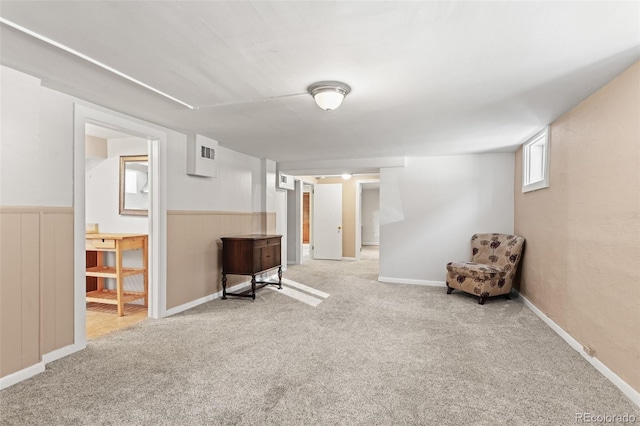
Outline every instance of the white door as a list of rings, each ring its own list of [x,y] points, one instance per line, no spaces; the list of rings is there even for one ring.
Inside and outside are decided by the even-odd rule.
[[[313,203],[313,259],[342,260],[342,184],[318,184],[314,186]]]

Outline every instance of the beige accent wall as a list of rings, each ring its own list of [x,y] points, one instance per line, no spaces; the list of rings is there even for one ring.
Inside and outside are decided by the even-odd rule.
[[[334,177],[317,179],[317,184],[342,184],[343,188],[342,195],[343,200],[342,207],[343,245],[343,257],[356,258],[355,248],[356,240],[356,197],[357,183],[359,180],[372,179],[378,179],[379,175],[372,175],[370,176],[361,176],[347,180],[342,179],[342,177]]]
[[[522,149],[517,152],[515,165],[515,233],[527,238],[522,267],[520,292],[580,343],[594,349],[596,357],[637,391],[640,391],[640,227],[640,63],[636,63],[621,75],[553,123],[550,132],[550,188],[522,194]]]
[[[257,233],[275,233],[276,221],[276,213],[249,213],[205,211],[168,211],[167,220],[167,310],[207,296],[222,290],[221,278],[222,266],[222,246],[221,237]],[[246,281],[248,277],[238,276],[229,276],[227,285],[231,286]]]
[[[89,135],[85,135],[85,157],[89,159],[94,158],[108,158],[108,140],[106,139],[93,136]]]
[[[0,207],[0,378],[40,362],[42,355],[73,343],[74,320],[73,307],[73,210],[69,208],[43,207]]]

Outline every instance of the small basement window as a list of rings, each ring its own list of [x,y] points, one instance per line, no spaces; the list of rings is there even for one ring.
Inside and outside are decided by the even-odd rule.
[[[523,183],[522,192],[527,192],[548,187],[549,185],[549,128],[547,127],[523,144]]]

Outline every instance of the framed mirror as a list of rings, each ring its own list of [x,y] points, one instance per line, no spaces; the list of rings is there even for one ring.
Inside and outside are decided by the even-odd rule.
[[[149,207],[149,191],[148,156],[120,156],[119,191],[119,215],[134,215],[147,216]]]

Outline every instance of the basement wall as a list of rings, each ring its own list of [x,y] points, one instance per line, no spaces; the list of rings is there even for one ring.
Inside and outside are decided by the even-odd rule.
[[[434,285],[445,285],[447,263],[451,261],[464,261],[470,259],[470,240],[473,233],[488,232],[513,233],[513,181],[514,153],[509,153],[428,157],[406,157],[405,167],[380,169],[380,253],[379,280],[387,282]]]
[[[516,153],[514,194],[515,202],[515,233],[527,239],[522,264],[520,293],[580,343],[595,350],[595,357],[636,390],[640,391],[640,281],[640,107],[640,63],[636,64],[553,123],[550,129],[550,187],[522,194],[522,149]]]
[[[74,253],[74,216],[83,212],[84,206],[74,206],[74,107],[82,105],[104,112],[122,115],[65,94],[43,87],[39,79],[0,65],[1,136],[0,143],[0,388],[43,371],[44,363],[83,348],[74,339],[74,263],[85,254]],[[282,203],[277,202],[275,192],[275,162],[258,159],[220,147],[219,177],[215,179],[194,178],[186,175],[186,135],[169,129],[159,128],[167,132],[167,146],[159,148],[166,161],[167,185],[167,265],[160,265],[167,268],[167,309],[211,295],[218,289],[217,240],[220,236],[250,232],[276,232],[276,217]],[[185,255],[195,253],[200,264],[195,267]],[[186,241],[180,233],[184,231],[198,237]],[[150,127],[159,127],[145,122]]]

